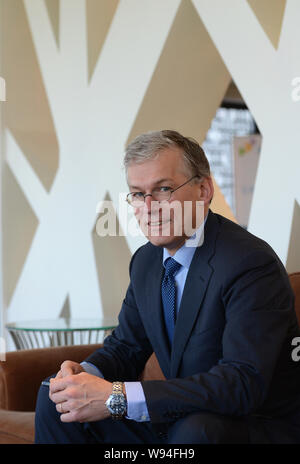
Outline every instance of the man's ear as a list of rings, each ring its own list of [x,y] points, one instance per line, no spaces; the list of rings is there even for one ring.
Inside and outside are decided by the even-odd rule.
[[[209,175],[209,177],[205,177],[200,183],[200,200],[204,201],[205,204],[209,204],[211,201],[213,197],[214,193],[214,188],[212,179]]]

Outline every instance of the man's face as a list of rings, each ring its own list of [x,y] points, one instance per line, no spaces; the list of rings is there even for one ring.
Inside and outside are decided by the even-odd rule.
[[[150,196],[147,196],[141,206],[134,208],[134,212],[142,231],[148,239],[153,245],[166,247],[172,255],[182,246],[189,235],[185,226],[187,220],[192,227],[199,227],[200,223],[196,221],[196,202],[203,201],[203,196],[201,183],[194,179],[173,193],[169,201],[159,203]],[[153,193],[155,191],[169,191],[175,189],[192,177],[188,174],[182,157],[182,153],[180,149],[175,147],[161,150],[157,156],[140,164],[133,164],[128,167],[127,175],[130,192],[141,192],[145,194]],[[203,219],[203,214],[199,216]]]

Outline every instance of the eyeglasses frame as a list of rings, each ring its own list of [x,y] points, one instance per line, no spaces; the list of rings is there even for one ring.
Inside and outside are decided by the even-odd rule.
[[[199,175],[194,175],[194,176],[179,186],[169,192],[170,194],[168,200],[162,200],[165,201],[170,201],[170,199],[173,193],[188,183],[195,178],[200,178],[200,180],[203,176],[200,177]],[[143,196],[143,203],[145,203],[145,200],[147,196],[152,196],[154,195],[150,193],[148,194],[144,194],[141,192],[129,192],[126,197],[126,200],[130,206],[132,206],[132,202],[131,204],[128,200],[129,195],[132,195],[132,193],[141,193]]]

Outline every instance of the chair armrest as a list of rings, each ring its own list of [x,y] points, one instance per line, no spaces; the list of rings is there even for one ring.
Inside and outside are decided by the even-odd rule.
[[[81,362],[90,354],[102,345],[97,344],[90,345],[81,345],[65,346],[26,350],[22,350],[6,353],[6,361],[0,362],[0,408],[8,410],[27,411],[34,411],[38,389],[42,380],[50,375],[55,374],[59,369],[62,362],[66,360]]]
[[[164,375],[161,369],[156,356],[153,352],[146,364],[143,372],[140,377],[141,382],[142,381],[153,380],[166,380]]]

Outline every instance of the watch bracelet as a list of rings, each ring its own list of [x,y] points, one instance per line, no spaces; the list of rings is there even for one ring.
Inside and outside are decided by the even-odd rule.
[[[126,402],[126,397],[123,392],[123,382],[117,381],[116,381],[112,383],[112,395],[119,395],[124,397]],[[112,419],[115,420],[119,420],[123,419],[124,415],[125,414],[111,414]]]
[[[123,391],[123,382],[117,381],[116,381],[112,383],[112,394],[124,394]]]

